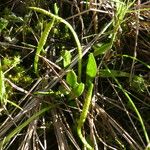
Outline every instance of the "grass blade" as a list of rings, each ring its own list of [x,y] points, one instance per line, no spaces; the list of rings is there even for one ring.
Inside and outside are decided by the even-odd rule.
[[[41,115],[43,113],[47,111],[52,108],[52,106],[48,106],[50,107],[47,107],[41,110],[35,114],[26,121],[19,126],[14,129],[9,135],[5,137],[3,141],[0,142],[0,148],[2,149],[5,145],[6,144],[12,139],[10,138],[12,138],[17,134],[25,127],[31,122]]]
[[[147,144],[149,143],[149,137],[145,127],[144,122],[138,110],[133,101],[130,97],[129,95],[119,82],[116,77],[115,78],[109,68],[105,65],[105,66],[108,71],[112,76],[112,77],[118,85],[121,90],[127,98],[129,101],[133,109],[137,115],[137,116],[139,120],[144,133]]]

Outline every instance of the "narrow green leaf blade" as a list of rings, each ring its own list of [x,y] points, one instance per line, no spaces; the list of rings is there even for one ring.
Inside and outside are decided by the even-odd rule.
[[[104,77],[114,77],[112,76],[117,77],[129,77],[130,75],[130,73],[125,72],[118,70],[111,70],[110,69],[111,73],[106,69],[100,69],[98,72],[98,76],[106,78]]]
[[[20,125],[15,128],[11,133],[9,133],[3,141],[0,141],[0,145],[1,149],[6,143],[8,143],[11,139],[12,138],[18,133],[25,127],[34,120],[42,114],[50,109],[52,109],[54,106],[53,105],[45,108],[43,108],[43,109],[36,113],[27,120]]]
[[[98,44],[95,46],[93,46],[94,52],[94,56],[102,55],[103,54],[108,50],[110,49],[112,45],[111,42],[110,43],[106,43]]]

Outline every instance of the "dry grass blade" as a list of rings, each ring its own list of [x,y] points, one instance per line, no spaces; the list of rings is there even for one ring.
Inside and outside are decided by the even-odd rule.
[[[4,124],[1,125],[0,130],[0,138],[3,138],[8,130],[15,124],[13,123],[16,123],[23,118],[24,114],[25,115],[36,106],[37,106],[38,102],[39,103],[37,99],[33,99],[29,101],[28,100],[28,104],[24,106],[22,111],[20,111],[14,118],[13,116],[13,120],[10,120],[10,118],[6,119],[6,122],[5,120]]]
[[[66,136],[64,132],[64,129],[63,129],[61,116],[58,114],[56,109],[53,109],[51,112],[53,119],[53,123],[54,127],[55,131],[54,129],[56,137],[58,144],[58,149],[61,150],[70,150]]]
[[[128,132],[125,131],[113,118],[109,115],[108,115],[106,111],[97,105],[95,105],[97,111],[102,118],[104,117],[106,121],[107,120],[112,126],[113,127],[120,133],[120,135],[124,137],[125,139],[130,145],[134,150],[142,150],[143,148],[129,135]]]
[[[20,145],[19,150],[29,150],[32,146],[32,139],[34,135],[34,132],[36,132],[37,120],[35,120],[29,124],[26,135],[25,135],[24,139]],[[36,150],[36,148],[34,149]]]
[[[67,121],[65,116],[63,112],[64,111],[59,110],[60,113],[62,117],[63,125],[62,123],[63,127],[63,128],[70,141],[72,142],[74,146],[77,150],[81,150],[76,140],[76,139],[73,134],[68,122]],[[67,109],[66,111],[68,111]]]

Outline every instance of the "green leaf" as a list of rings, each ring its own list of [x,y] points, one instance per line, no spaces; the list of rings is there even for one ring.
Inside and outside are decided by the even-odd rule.
[[[7,27],[8,23],[8,20],[4,19],[5,18],[0,18],[0,32]]]
[[[90,53],[88,59],[86,71],[87,76],[93,78],[96,76],[97,70],[97,66],[94,55],[92,54],[94,53]]]
[[[117,70],[111,70],[110,69],[111,73],[106,69],[100,69],[98,72],[98,76],[106,78],[104,77],[114,77],[112,76],[117,77],[129,77],[130,75],[130,73],[125,72]]]
[[[65,50],[62,52],[63,62],[63,66],[66,67],[69,65],[70,65],[71,61],[71,55],[70,51]]]
[[[6,102],[16,107],[16,108],[20,108],[18,109],[23,110],[21,107],[14,102],[7,99],[4,101],[6,101],[5,104]]]
[[[84,90],[84,85],[85,84],[81,83],[79,84],[71,90],[73,90],[73,94],[76,98],[77,97],[81,96]]]
[[[76,86],[77,84],[77,76],[73,70],[72,70],[68,72],[66,77],[66,81],[69,86],[70,84],[70,88],[71,86],[72,88]]]
[[[93,46],[94,52],[94,56],[96,56],[104,54],[106,51],[110,49],[112,45],[111,42],[109,43],[98,43],[97,45]]]

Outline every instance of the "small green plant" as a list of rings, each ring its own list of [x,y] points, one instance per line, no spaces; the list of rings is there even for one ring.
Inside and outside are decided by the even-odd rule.
[[[67,21],[62,18],[47,11],[43,9],[35,7],[29,7],[29,9],[34,10],[50,17],[54,20],[53,21],[49,23],[42,35],[39,43],[38,46],[36,53],[35,59],[34,62],[35,71],[37,74],[37,67],[38,63],[39,55],[46,41],[51,28],[52,28],[54,22],[52,22],[56,19],[58,22],[62,22],[63,23],[69,28],[73,35],[77,46],[78,54],[78,79],[79,83],[81,81],[82,65],[82,47],[79,40],[77,35],[73,28]],[[57,12],[56,13],[57,15]]]
[[[79,3],[68,1],[62,1],[56,0],[57,5],[51,1],[36,1],[11,1],[4,3],[0,3],[0,61],[0,149],[29,149],[35,147],[39,149],[79,149],[85,149],[89,150],[100,149],[117,149],[150,150],[150,145],[148,129],[149,115],[149,106],[150,84],[149,72],[150,66],[148,57],[150,53],[148,52],[149,38],[149,6],[147,2],[132,0],[124,0],[100,1],[84,0]]]
[[[115,41],[116,40],[119,29],[121,30],[121,25],[125,20],[126,18],[125,17],[129,12],[130,9],[133,4],[134,4],[135,0],[131,1],[133,2],[127,1],[127,3],[123,2],[125,1],[120,0],[116,0],[113,2],[111,3],[115,3],[116,11],[116,12],[113,18],[113,27],[114,25],[113,30],[111,41],[112,42],[112,46]]]
[[[86,96],[84,102],[85,100],[83,107],[80,117],[78,121],[77,130],[78,135],[80,138],[85,147],[86,147],[91,150],[93,149],[91,145],[90,145],[82,134],[82,128],[87,117],[89,110],[90,105],[92,102],[92,97],[93,87],[93,83],[92,83],[94,78],[95,78],[97,71],[97,67],[95,59],[93,53],[90,53],[88,59],[86,70],[86,78],[87,92]]]
[[[70,86],[71,90],[70,96],[72,100],[73,99],[78,97],[83,93],[84,89],[84,84],[80,82],[81,83],[78,83],[77,78],[77,76],[73,70],[72,70],[68,72],[66,77],[66,81],[69,86]]]
[[[92,83],[97,73],[97,66],[93,53],[90,53],[88,57],[86,71],[86,81],[85,85],[82,82],[78,83],[77,78],[77,77],[76,73],[72,70],[69,71],[66,76],[66,82],[69,86],[71,89],[71,91],[69,92],[65,92],[65,90],[62,90],[62,92],[66,94],[66,93],[69,94],[70,98],[72,99],[77,98],[82,95],[82,94],[85,88],[86,90],[87,88],[87,92],[84,101],[84,103],[80,117],[77,123],[77,131],[78,135],[85,147],[91,150],[93,149],[87,141],[85,137],[82,134],[82,128],[87,117],[89,110],[91,102],[92,104],[92,99],[93,87],[94,87],[93,83]],[[86,85],[86,87],[84,86]]]

